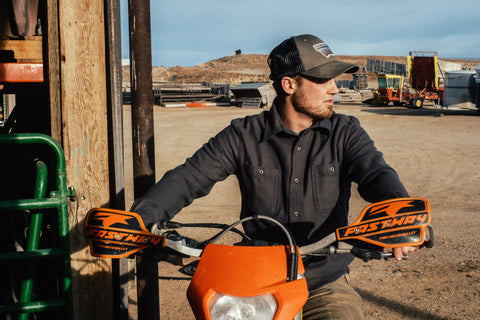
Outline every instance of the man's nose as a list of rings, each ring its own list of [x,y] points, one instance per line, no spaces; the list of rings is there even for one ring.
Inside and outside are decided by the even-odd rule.
[[[339,90],[336,84],[336,82],[334,78],[333,78],[329,80],[329,92],[333,94],[335,94],[339,93]]]

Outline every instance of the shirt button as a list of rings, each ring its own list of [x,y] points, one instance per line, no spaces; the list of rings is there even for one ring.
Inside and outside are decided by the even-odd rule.
[[[329,169],[329,171],[333,173],[334,171],[335,173],[335,169],[332,165]]]
[[[295,149],[298,151],[302,151],[302,147],[300,146],[299,146]]]
[[[258,172],[261,176],[262,175],[264,174],[264,170],[263,169],[259,169]]]
[[[294,179],[295,183],[299,183],[299,179],[297,178]]]
[[[301,214],[297,211],[295,211],[294,214],[295,216],[299,216],[297,215]]]

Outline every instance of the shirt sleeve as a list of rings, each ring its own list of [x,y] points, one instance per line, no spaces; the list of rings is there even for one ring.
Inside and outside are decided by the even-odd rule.
[[[142,216],[145,224],[147,226],[162,219],[171,219],[183,208],[192,203],[194,199],[205,196],[209,193],[216,182],[224,180],[230,175],[236,173],[236,163],[235,159],[239,149],[240,142],[234,128],[230,125],[223,130],[205,144],[191,157],[186,159],[185,163],[169,171],[153,186],[149,189],[143,197],[136,199],[130,210]]]
[[[345,153],[348,165],[349,171],[352,180],[358,184],[358,190],[363,199],[370,202],[376,202],[396,198],[409,196],[396,171],[385,162],[383,155],[375,146],[373,141],[366,132],[360,125],[359,120],[351,116],[352,122],[348,127],[345,142]]]

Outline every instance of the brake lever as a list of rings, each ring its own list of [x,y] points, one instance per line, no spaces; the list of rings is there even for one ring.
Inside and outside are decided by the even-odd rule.
[[[193,239],[185,237],[180,234],[174,230],[168,230],[166,231],[161,229],[167,227],[173,229],[177,228],[181,228],[181,225],[178,223],[170,221],[162,221],[161,225],[153,224],[150,230],[151,233],[165,237],[164,246],[180,254],[187,256],[199,257],[203,251],[203,244]]]
[[[203,251],[203,244],[193,239],[181,236],[175,232],[168,231],[163,235],[166,237],[165,242],[165,247],[184,255],[192,257],[200,257]]]

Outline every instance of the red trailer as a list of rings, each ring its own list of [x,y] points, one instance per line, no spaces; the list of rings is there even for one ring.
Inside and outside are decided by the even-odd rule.
[[[405,94],[407,100],[415,103],[410,103],[411,106],[415,108],[422,108],[424,100],[433,100],[438,101],[439,104],[443,104],[443,97],[444,87],[440,85],[439,80],[441,71],[438,65],[437,56],[437,52],[411,51],[407,59],[408,81],[409,85],[407,86]]]

